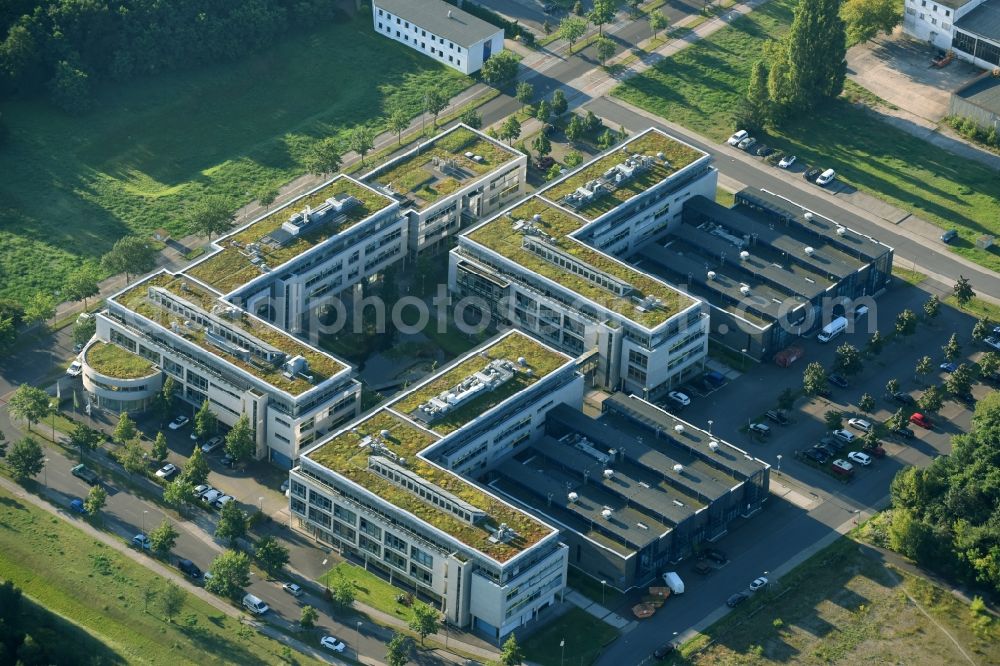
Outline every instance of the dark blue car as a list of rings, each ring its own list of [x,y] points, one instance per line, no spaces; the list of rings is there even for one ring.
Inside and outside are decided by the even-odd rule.
[[[87,514],[87,511],[82,500],[77,497],[70,502],[69,507],[74,512],[85,515]]]

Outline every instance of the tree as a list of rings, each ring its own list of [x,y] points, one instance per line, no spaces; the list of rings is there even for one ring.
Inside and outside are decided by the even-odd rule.
[[[787,410],[790,409],[794,406],[795,398],[795,392],[790,388],[785,388],[779,394],[777,400],[777,405],[779,409]]]
[[[227,434],[226,439],[225,448],[227,452],[232,458],[239,462],[244,462],[250,459],[256,453],[256,445],[254,433],[246,414],[242,414]]]
[[[565,39],[569,44],[569,53],[573,53],[573,45],[583,36],[586,31],[586,22],[580,18],[573,16],[568,16],[561,21],[557,32],[560,38]]]
[[[220,539],[229,541],[231,545],[235,545],[235,542],[246,535],[247,529],[247,515],[239,508],[235,502],[231,501],[224,505],[220,513],[215,532],[215,536]]]
[[[562,168],[560,164],[554,163],[545,174],[545,178],[547,181],[557,179],[562,173]]]
[[[257,189],[254,196],[260,206],[264,207],[265,211],[269,210],[270,205],[274,204],[280,193],[278,188],[272,185],[263,185]]]
[[[596,54],[601,65],[603,67],[608,59],[611,58],[614,54],[616,47],[615,43],[611,39],[604,37],[599,37],[594,43]]]
[[[50,397],[44,390],[27,384],[21,384],[10,398],[7,404],[8,410],[12,416],[22,419],[27,422],[29,433],[33,424],[38,422],[50,412]]]
[[[178,585],[171,581],[167,581],[160,595],[160,607],[165,617],[170,621],[179,614],[183,607],[186,597],[186,593]]]
[[[261,538],[256,544],[254,554],[255,559],[262,568],[271,575],[273,575],[280,571],[289,561],[289,550],[284,546],[273,536],[268,535]]]
[[[880,354],[885,344],[885,339],[877,329],[871,336],[867,344],[867,348],[872,355],[876,356]]]
[[[902,6],[892,0],[846,0],[841,8],[841,15],[846,24],[846,32],[848,43],[855,44],[867,42],[881,33],[891,34],[893,30],[902,20]]]
[[[909,309],[904,309],[897,317],[895,325],[895,330],[897,334],[905,336],[911,335],[915,332],[917,324],[917,319],[914,313]]]
[[[858,405],[860,410],[865,413],[869,414],[874,411],[875,405],[875,399],[871,394],[866,392],[859,399]]]
[[[177,389],[176,382],[172,376],[167,376],[161,388],[161,397],[164,408],[168,413],[173,409],[173,405]]]
[[[387,666],[404,666],[409,662],[413,647],[412,639],[402,634],[395,633],[387,646],[386,660]]]
[[[335,137],[326,137],[313,143],[304,157],[303,163],[308,172],[319,177],[339,171],[342,161],[341,154]]]
[[[40,473],[44,467],[45,462],[43,450],[39,443],[30,436],[26,436],[14,444],[6,458],[7,464],[16,482],[21,482]]]
[[[428,605],[421,602],[416,602],[411,608],[412,615],[408,627],[420,636],[421,642],[423,646],[426,636],[437,632],[439,627],[439,615],[436,609]]]
[[[846,36],[844,22],[839,13],[840,0],[802,0],[795,8],[791,27],[786,36],[790,84],[795,96],[795,103],[798,108],[809,109],[826,100],[835,98],[842,92],[846,73]]]
[[[467,109],[460,115],[459,119],[461,122],[474,129],[480,129],[482,126],[482,115],[475,109]]]
[[[929,412],[935,412],[939,410],[943,404],[943,396],[939,387],[935,385],[930,385],[918,399],[918,406],[923,410]]]
[[[500,666],[520,666],[524,660],[524,655],[518,642],[515,635],[512,632],[509,637],[502,646],[499,661]]]
[[[886,423],[887,427],[893,430],[899,430],[905,427],[908,421],[908,417],[906,412],[903,408],[899,408],[890,418]]]
[[[201,485],[205,483],[209,472],[209,468],[200,447],[196,445],[184,469],[182,476],[185,480],[193,486]]]
[[[130,474],[142,474],[146,472],[145,452],[137,440],[131,440],[125,443],[124,448],[118,452],[118,458],[124,469]]]
[[[158,464],[162,464],[167,459],[168,451],[167,441],[163,432],[158,432],[155,439],[151,452],[151,458]]]
[[[812,362],[806,368],[803,374],[803,388],[806,394],[811,395],[815,395],[819,394],[824,390],[828,380],[826,371],[820,363],[816,362]]]
[[[76,448],[79,452],[81,461],[83,461],[87,452],[95,450],[99,444],[101,439],[100,432],[82,423],[76,423],[70,434],[70,444]]]
[[[350,607],[354,602],[356,594],[354,584],[351,580],[338,571],[336,576],[334,577],[333,584],[330,589],[333,602],[343,609]]]
[[[234,599],[249,583],[250,563],[249,559],[245,553],[229,550],[216,557],[209,568],[210,577],[205,583],[205,589],[214,594]]]
[[[946,390],[952,395],[957,396],[967,395],[970,391],[973,383],[976,379],[976,366],[965,363],[961,363],[956,369],[947,379],[945,385]]]
[[[584,14],[584,8],[581,0],[577,0],[574,4],[572,10],[574,15],[582,17]]]
[[[900,391],[900,384],[897,378],[891,378],[887,383],[885,388],[885,392],[887,396],[893,396]]]
[[[448,99],[438,88],[433,88],[427,91],[424,100],[424,108],[425,112],[431,113],[433,118],[432,127],[436,128],[438,115],[448,104]]]
[[[567,111],[568,107],[568,103],[563,90],[562,89],[558,89],[553,92],[551,106],[553,117],[559,117]]]
[[[517,74],[519,64],[516,58],[511,52],[505,50],[490,57],[483,65],[479,71],[483,81],[489,85],[496,87],[500,87],[514,79]]]
[[[397,145],[401,145],[401,133],[409,127],[410,121],[409,115],[403,108],[395,108],[390,114],[387,120],[387,128],[392,132],[397,134]]]
[[[86,310],[88,298],[95,296],[99,293],[98,279],[94,268],[91,264],[87,264],[69,274],[66,282],[64,292],[67,298],[74,300],[82,300]]]
[[[547,155],[551,152],[552,146],[550,141],[544,133],[540,133],[532,140],[532,148],[541,156]]]
[[[988,319],[984,318],[980,318],[973,327],[971,335],[974,342],[981,342],[990,334],[990,323]]]
[[[770,120],[770,98],[768,88],[768,73],[764,60],[756,60],[752,67],[745,98],[745,116],[751,120],[751,127],[757,129],[763,128]]]
[[[594,0],[593,6],[587,17],[591,23],[599,28],[599,34],[603,36],[603,25],[609,23],[613,20],[615,12],[615,4],[614,0]]]
[[[837,348],[835,355],[834,367],[841,372],[849,376],[857,375],[862,369],[863,365],[860,351],[851,344],[845,342]]]
[[[89,74],[67,60],[61,60],[56,63],[54,74],[48,86],[51,100],[57,106],[69,113],[76,115],[84,114],[92,108],[91,85]]]
[[[127,411],[123,411],[120,415],[118,422],[113,432],[112,438],[114,442],[122,445],[136,438],[138,431],[134,422],[130,417]]]
[[[638,13],[638,9],[640,5],[642,0],[625,0],[625,3],[628,8],[628,12],[630,17],[634,17]]]
[[[522,111],[527,107],[534,94],[534,85],[524,81],[518,83],[515,89],[515,98],[522,104]]]
[[[961,346],[958,341],[957,334],[953,333],[946,344],[942,348],[943,355],[948,362],[954,361],[961,353]]]
[[[550,103],[546,100],[541,100],[536,107],[534,117],[545,126],[548,123],[552,115],[552,109]],[[545,130],[543,126],[543,134]]]
[[[106,490],[100,485],[94,485],[90,490],[84,504],[85,509],[90,516],[95,516],[104,508],[108,496]]]
[[[179,535],[177,531],[168,519],[164,518],[160,524],[150,532],[149,537],[152,549],[158,556],[163,557],[167,555],[173,548]]]
[[[964,308],[976,295],[969,280],[963,276],[960,275],[960,277],[953,287],[953,293],[960,306]]]
[[[585,125],[583,119],[578,115],[574,114],[567,125],[565,131],[566,138],[572,143],[575,143],[585,135]]]
[[[218,425],[217,417],[212,411],[208,400],[204,400],[201,406],[195,416],[195,434],[199,440],[204,440],[212,436],[216,433]]]
[[[42,323],[54,317],[55,316],[56,300],[52,295],[41,292],[36,292],[25,306],[24,313],[24,320],[31,323]]]
[[[373,149],[374,145],[374,134],[372,130],[366,126],[362,125],[354,128],[350,133],[348,137],[348,147],[359,155],[361,159],[361,164],[363,167],[365,155]]]
[[[787,117],[795,102],[796,96],[791,79],[791,66],[789,60],[787,45],[783,42],[772,42],[770,48],[764,48],[769,57],[768,64],[768,91],[771,104],[770,109],[772,121],[778,121]]]
[[[588,110],[586,114],[583,118],[584,128],[585,132],[593,134],[599,129],[601,128],[602,124],[600,120],[592,110]]]
[[[980,370],[980,376],[987,378],[992,377],[1000,368],[1000,354],[993,351],[988,351],[981,356],[978,363]]]
[[[96,320],[93,316],[82,320],[79,320],[74,324],[72,334],[74,345],[84,345],[93,337],[96,332]]]
[[[917,377],[921,379],[931,371],[932,365],[932,359],[928,356],[924,356],[919,359],[915,367],[915,373]]]
[[[667,30],[669,27],[669,20],[658,8],[648,13],[648,21],[651,32],[651,37],[655,37],[659,32]]]
[[[151,271],[155,266],[156,253],[146,240],[136,236],[127,236],[118,240],[109,252],[102,256],[101,263],[103,268],[108,272],[114,274],[124,273],[128,284],[131,275],[141,274]]]
[[[508,140],[509,145],[521,135],[521,124],[515,116],[509,116],[501,126],[499,135],[501,139]]]
[[[194,494],[194,486],[183,474],[165,486],[163,494],[163,498],[164,502],[178,510],[183,511],[187,509],[193,504]]]
[[[309,605],[302,606],[300,617],[300,624],[303,628],[310,629],[314,627],[319,615],[315,608]]]
[[[834,410],[827,410],[824,415],[824,422],[827,430],[832,431],[841,429],[843,426],[843,416],[841,412]]]
[[[210,241],[214,234],[222,234],[231,227],[233,220],[233,214],[229,204],[225,198],[217,195],[210,195],[197,200],[192,207],[188,217],[189,229],[194,233],[206,235]]]
[[[935,318],[938,316],[940,308],[940,301],[936,295],[931,295],[928,300],[924,303],[923,308],[926,317],[930,320]]]

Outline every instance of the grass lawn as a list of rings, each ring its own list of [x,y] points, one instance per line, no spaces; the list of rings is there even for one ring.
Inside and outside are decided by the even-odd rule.
[[[0,489],[0,578],[11,580],[40,605],[75,622],[110,653],[107,663],[212,664],[234,663],[256,665],[279,663],[282,645],[253,631],[241,631],[238,621],[191,595],[186,595],[182,609],[172,623],[163,618],[155,597],[144,611],[146,590],[162,590],[165,581],[144,567],[131,561],[102,543],[92,539],[61,519],[50,515]],[[317,663],[303,655],[297,653],[298,663]]]
[[[911,285],[917,285],[924,281],[927,276],[918,271],[902,268],[895,263],[892,268],[892,273],[893,277],[897,278]]]
[[[357,601],[397,617],[405,621],[409,621],[412,615],[410,608],[396,602],[396,596],[406,591],[389,583],[385,580],[359,566],[342,561],[321,577],[318,582],[325,585],[330,585],[335,578],[342,575],[353,583]]]
[[[568,568],[568,586],[579,592],[593,601],[608,608],[614,608],[620,603],[623,597],[622,593],[610,586],[602,586],[599,580],[585,574],[573,567]]]
[[[881,121],[876,115],[845,100],[837,100],[792,120],[763,139],[767,144],[799,156],[800,161],[834,168],[843,182],[869,192],[944,228],[957,228],[960,234],[952,250],[993,270],[1000,270],[1000,247],[983,250],[974,247],[975,237],[986,232],[1000,236],[1000,180],[994,171],[981,164],[952,155]],[[772,0],[724,29],[670,57],[615,89],[614,94],[629,102],[720,141],[732,132],[731,118],[740,105],[753,62],[766,40],[782,34],[790,24],[795,0]]]
[[[538,664],[551,665],[563,663],[583,666],[595,662],[603,647],[618,637],[619,632],[614,628],[577,607],[573,608],[523,641],[522,648],[527,660]],[[560,643],[565,639],[565,650],[560,649]]]
[[[418,114],[424,92],[432,87],[450,96],[469,86],[472,80],[374,32],[369,19],[328,24],[308,35],[289,35],[280,45],[233,63],[220,64],[97,89],[95,111],[78,118],[65,115],[43,100],[5,102],[4,119],[12,134],[0,157],[0,251],[0,296],[23,296],[40,289],[55,291],[81,259],[96,259],[120,237],[130,232],[146,233],[163,226],[176,236],[185,234],[184,210],[205,193],[223,194],[235,208],[250,201],[258,185],[280,185],[303,173],[301,157],[315,138],[343,133],[361,123],[380,130],[391,107],[397,106]],[[356,64],[365,63],[362,77]]]
[[[973,298],[964,308],[960,306],[954,296],[950,295],[945,298],[943,302],[955,308],[965,312],[978,319],[987,319],[995,325],[1000,322],[1000,306],[988,301],[978,298]]]
[[[926,665],[967,663],[945,631],[949,633],[977,663],[996,663],[1000,655],[1000,643],[996,642],[997,622],[980,636],[972,632],[968,607],[924,579],[901,573],[860,552],[856,542],[843,537],[780,579],[770,591],[755,596],[682,648],[683,657],[673,662],[698,665],[741,663],[764,664],[825,664],[900,663]]]

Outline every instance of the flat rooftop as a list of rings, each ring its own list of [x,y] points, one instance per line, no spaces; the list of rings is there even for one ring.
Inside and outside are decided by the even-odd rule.
[[[332,356],[305,344],[279,329],[220,300],[220,295],[181,274],[172,274],[164,271],[153,275],[108,299],[170,330],[214,356],[256,377],[269,385],[293,395],[300,395],[326,380],[347,370],[347,366]],[[306,366],[303,372],[288,373],[283,364],[297,357],[304,359]],[[184,308],[179,311],[167,303]]]
[[[653,329],[696,302],[678,290],[603,253],[569,236],[586,223],[581,218],[537,196],[534,196],[464,234],[467,239],[487,248],[528,269],[551,280],[591,302],[646,328]]]
[[[261,275],[274,270],[308,250],[393,204],[392,199],[345,175],[339,175],[331,181],[275,210],[232,233],[218,239],[215,243],[220,249],[199,262],[185,269],[186,273],[223,293],[227,293]]]
[[[978,36],[994,41],[1000,41],[1000,3],[996,0],[988,0],[972,10],[954,22],[954,27]],[[950,4],[946,0],[945,4]]]
[[[417,148],[377,168],[363,177],[364,182],[381,190],[399,200],[403,208],[412,208],[419,211],[429,207],[442,198],[469,184],[500,170],[520,157],[520,153],[485,135],[462,125],[458,126],[422,144]]]
[[[554,531],[528,514],[507,504],[478,486],[455,474],[421,458],[418,454],[438,440],[437,436],[387,409],[380,409],[302,455],[307,458],[367,489],[400,509],[408,512],[465,544],[500,562],[507,561]],[[451,510],[391,481],[371,468],[372,460],[391,461],[405,473],[443,491],[453,498],[455,508],[469,507],[483,515],[474,522],[463,520]],[[491,538],[502,523],[514,530],[513,538],[502,541]]]
[[[399,17],[450,41],[466,48],[495,34],[503,29],[441,0],[375,0],[375,5]]]
[[[993,76],[989,73],[985,73],[953,94],[958,97],[992,113],[1000,115],[1000,77]]]
[[[539,192],[546,198],[572,210],[588,221],[593,221],[605,213],[658,184],[707,154],[653,128],[641,133],[547,187]]]
[[[117,345],[103,342],[95,342],[86,349],[85,360],[87,365],[97,372],[107,376],[122,379],[136,379],[150,375],[154,372],[154,366],[150,361]]]
[[[492,344],[472,352],[390,405],[391,409],[406,415],[442,436],[454,431],[573,360],[568,356],[552,349],[522,333],[511,331]]]

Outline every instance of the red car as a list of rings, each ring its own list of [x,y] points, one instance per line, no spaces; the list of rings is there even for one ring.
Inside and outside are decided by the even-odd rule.
[[[913,413],[909,419],[910,422],[926,429],[932,429],[932,423],[930,419],[920,413]]]

